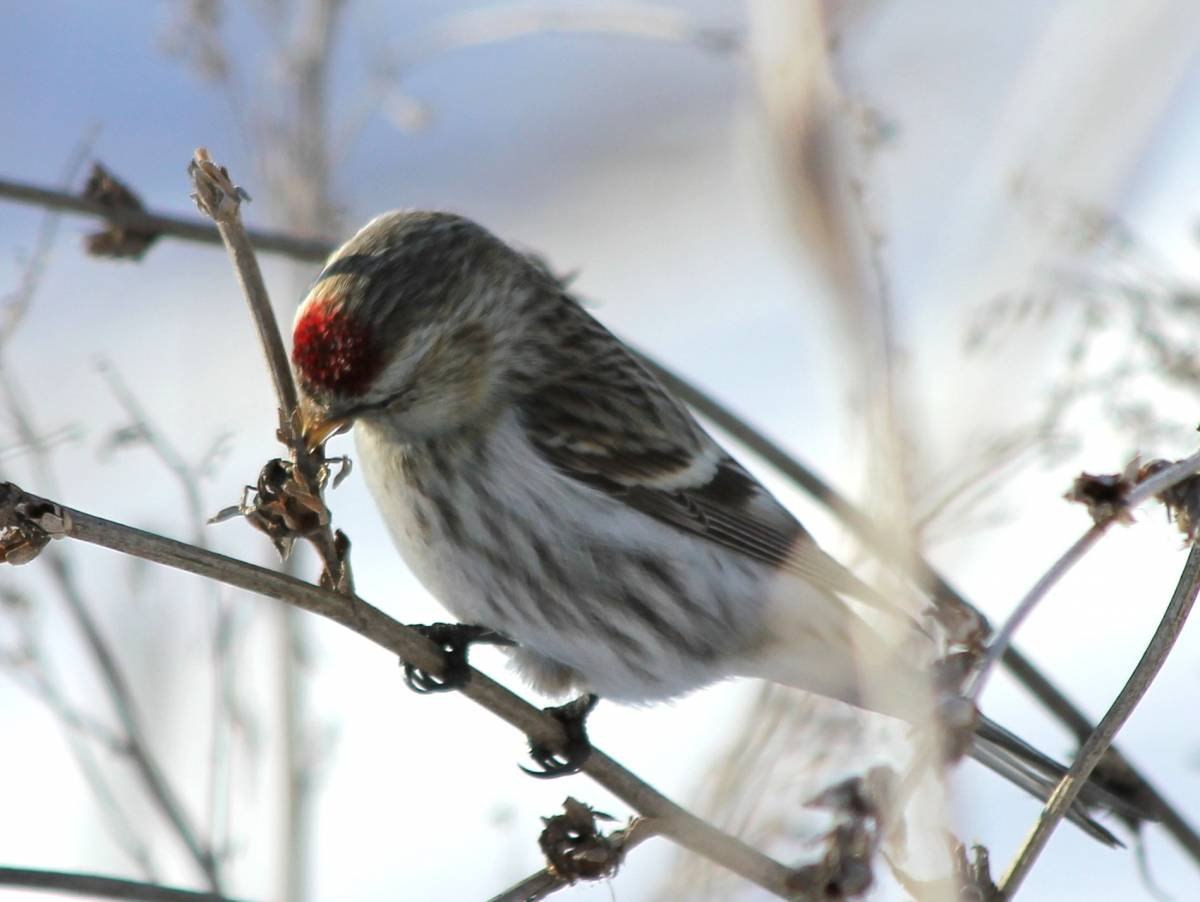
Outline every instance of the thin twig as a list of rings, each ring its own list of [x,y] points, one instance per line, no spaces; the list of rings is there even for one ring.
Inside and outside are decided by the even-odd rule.
[[[227,818],[230,789],[230,740],[234,719],[232,698],[236,681],[236,662],[231,651],[234,643],[232,604],[218,583],[206,583],[215,618],[212,637],[213,686],[208,782],[208,822],[209,846],[222,849],[228,828]],[[200,547],[211,548],[203,526],[207,519],[197,466],[188,463],[180,452],[154,425],[140,401],[111,363],[102,359],[98,369],[131,422],[130,426],[174,477],[185,502],[191,542]]]
[[[1120,517],[1113,514],[1093,524],[1050,568],[1018,603],[991,641],[977,670],[976,676],[968,697],[978,702],[994,664],[1003,656],[1017,630],[1044,596],[1074,565],[1078,563]],[[1155,495],[1190,477],[1200,471],[1200,451],[1189,457],[1157,472],[1136,485],[1123,500],[1118,512],[1125,514]]]
[[[974,682],[966,697],[977,703],[982,694],[993,666],[1004,654],[1017,630],[1040,601],[1074,565],[1079,562],[1107,531],[1110,521],[1093,525],[1063,553],[1017,604],[1010,615],[989,644],[979,665]]]
[[[0,867],[0,886],[53,890],[57,892],[99,898],[130,900],[137,902],[236,902],[218,893],[179,889],[155,884],[81,873],[6,867]]]
[[[26,493],[11,483],[0,483],[0,529],[22,522],[21,509],[50,510],[62,524],[59,534],[222,582],[244,590],[274,598],[341,624],[422,670],[441,677],[445,658],[436,644],[354,595],[349,605],[345,595],[285,575],[272,570],[78,511]],[[596,748],[585,762],[581,770],[641,815],[655,819],[663,836],[714,861],[779,896],[787,897],[789,869],[683,809]],[[526,734],[532,741],[560,749],[566,739],[560,722],[473,668],[461,693]]]
[[[102,358],[97,367],[113,395],[130,421],[129,425],[175,479],[183,496],[187,511],[187,521],[192,528],[189,540],[195,545],[207,546],[203,526],[207,518],[204,502],[198,485],[199,479],[194,467],[187,462],[179,451],[154,425],[140,401],[111,362]]]
[[[1002,879],[999,887],[1002,898],[1011,898],[1041,853],[1055,828],[1072,805],[1117,733],[1139,703],[1158,673],[1177,640],[1200,589],[1200,547],[1193,545],[1172,598],[1145,652],[1120,693],[1080,751],[1074,763],[1051,795],[1034,828],[1025,841],[1012,865]]]
[[[240,205],[244,195],[232,182],[225,171],[211,160],[206,150],[199,148],[188,170],[195,189],[193,197],[199,209],[213,220],[233,262],[238,279],[250,308],[269,367],[282,415],[289,415],[298,407],[298,396],[277,322],[253,248],[240,216]]]
[[[126,754],[125,737],[119,737],[84,713],[72,708],[63,691],[49,661],[45,659],[39,642],[31,636],[26,641],[26,653],[29,657],[26,667],[33,674],[26,681],[13,676],[18,685],[28,686],[57,717],[63,727],[69,749],[109,828],[111,837],[117,846],[127,854],[147,881],[158,880],[158,869],[148,845],[138,833],[131,819],[122,807],[105,774],[93,746],[93,741],[98,741],[109,752],[122,755]]]
[[[0,177],[0,198],[48,209],[97,217],[114,225],[211,245],[219,245],[223,242],[216,228],[193,218],[108,206],[73,193]],[[328,242],[298,238],[282,233],[254,229],[249,233],[254,246],[265,252],[281,254],[293,259],[315,262],[323,261],[333,247]]]
[[[219,893],[221,882],[217,861],[211,847],[200,837],[184,807],[150,749],[144,734],[134,698],[118,662],[90,611],[74,577],[73,571],[64,555],[54,553],[47,561],[51,574],[83,636],[85,643],[101,676],[100,682],[116,714],[125,738],[123,750],[143,783],[146,793],[168,822],[204,875],[213,892]]]

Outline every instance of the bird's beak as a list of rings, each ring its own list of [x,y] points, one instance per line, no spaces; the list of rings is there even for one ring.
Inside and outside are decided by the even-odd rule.
[[[301,425],[302,437],[308,450],[314,451],[333,435],[346,430],[352,425],[350,417],[329,417],[324,412],[301,405]]]

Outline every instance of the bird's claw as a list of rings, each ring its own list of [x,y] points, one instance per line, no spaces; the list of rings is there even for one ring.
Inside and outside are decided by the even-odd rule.
[[[427,625],[414,625],[410,626],[441,647],[444,657],[443,671],[440,677],[425,671],[407,662],[403,663],[406,684],[415,692],[422,694],[458,690],[467,682],[471,673],[467,658],[469,647],[473,644],[481,642],[502,645],[511,644],[509,640],[486,627],[456,623],[436,623]]]
[[[600,699],[596,694],[586,694],[561,706],[544,708],[544,711],[562,723],[566,737],[565,745],[557,752],[538,742],[530,741],[530,756],[539,768],[533,769],[519,765],[520,769],[530,776],[542,779],[556,778],[578,772],[591,754],[592,748],[586,732],[585,721]]]

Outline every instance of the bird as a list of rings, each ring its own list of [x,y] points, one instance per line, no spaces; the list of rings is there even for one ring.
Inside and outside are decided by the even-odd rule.
[[[373,218],[329,257],[295,314],[291,357],[299,392],[304,438],[314,448],[353,426],[360,469],[395,544],[412,573],[460,621],[511,642],[512,663],[534,688],[550,695],[583,692],[582,714],[599,698],[640,706],[671,699],[731,677],[754,677],[790,686],[894,717],[916,720],[917,696],[929,693],[929,675],[896,659],[896,650],[847,598],[857,593],[878,604],[864,584],[824,551],[791,513],[707,431],[628,346],[594,318],[540,257],[513,247],[467,217],[445,212],[398,210]],[[979,718],[970,752],[983,763],[1044,801],[1066,769],[987,718]],[[1076,824],[1107,844],[1120,843],[1079,804],[1069,815]],[[1119,802],[1097,787],[1089,801],[1119,810]],[[869,686],[863,672],[886,665],[887,678]]]

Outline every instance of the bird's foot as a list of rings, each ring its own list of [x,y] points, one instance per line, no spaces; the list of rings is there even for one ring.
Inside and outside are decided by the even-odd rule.
[[[423,694],[455,690],[461,688],[471,676],[467,656],[471,644],[482,643],[501,645],[512,645],[511,640],[485,627],[458,623],[435,623],[427,625],[415,625],[409,626],[440,646],[444,656],[443,670],[440,677],[424,671],[409,663],[402,661],[406,683],[413,691]]]
[[[544,711],[562,723],[566,737],[565,745],[557,753],[541,743],[530,741],[530,756],[540,769],[533,769],[520,766],[525,773],[533,777],[545,779],[560,777],[578,772],[591,754],[592,748],[586,732],[585,721],[600,699],[597,695],[589,693],[560,706],[544,708]]]

